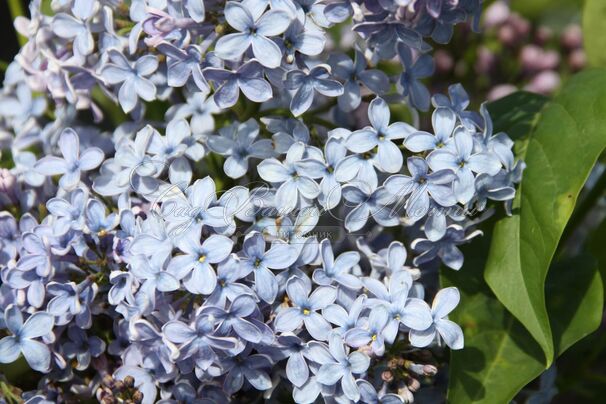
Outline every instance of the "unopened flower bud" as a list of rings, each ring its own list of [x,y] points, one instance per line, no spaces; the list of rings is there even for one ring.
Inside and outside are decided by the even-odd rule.
[[[134,385],[135,380],[134,379],[132,376],[126,376],[123,380],[124,384],[126,388],[132,388]]]
[[[546,51],[536,45],[527,45],[521,50],[520,59],[523,69],[529,72],[536,72],[544,70],[551,70],[557,68],[560,62],[560,58],[558,53],[552,50]]]
[[[17,204],[18,200],[16,192],[16,178],[9,170],[5,169],[0,169],[0,207],[7,205],[12,205]]]
[[[437,374],[437,367],[436,367],[432,365],[424,365],[423,368],[423,374],[427,376],[433,376]]]
[[[434,58],[436,70],[437,73],[445,74],[451,72],[454,66],[454,61],[451,55],[447,51],[442,49],[437,49],[434,54]]]
[[[477,59],[475,65],[475,69],[476,73],[484,75],[488,74],[494,69],[496,62],[496,57],[494,53],[486,47],[481,46],[477,51]]]
[[[404,403],[410,403],[414,402],[414,397],[411,391],[406,387],[399,388],[397,393],[400,397]]]
[[[551,94],[560,86],[561,80],[560,76],[557,72],[548,70],[549,71],[544,71],[535,76],[528,85],[525,86],[525,90],[535,92],[541,94],[547,95]]]
[[[498,0],[491,5],[487,8],[484,14],[484,28],[491,28],[496,27],[502,24],[507,20],[510,15],[510,9],[507,3],[502,0]]]
[[[587,62],[586,54],[583,49],[577,49],[572,51],[568,59],[568,63],[573,71],[577,71],[582,70],[586,66]]]
[[[549,27],[541,26],[536,30],[535,37],[536,42],[540,45],[543,45],[549,41],[553,36],[553,32]]]
[[[572,25],[567,26],[561,36],[561,42],[562,46],[568,50],[572,50],[577,49],[582,47],[583,43],[583,39],[582,30],[580,26],[575,24],[570,24]]]
[[[381,373],[381,378],[384,382],[389,383],[390,383],[394,380],[394,376],[392,372],[389,370],[387,370]]]
[[[415,378],[409,378],[409,380],[407,382],[407,386],[410,391],[414,393],[415,392],[419,390],[421,386],[420,382]]]
[[[424,376],[433,376],[437,373],[437,369],[435,366],[427,364],[426,365],[414,363],[415,362],[408,361],[406,364],[406,368],[412,372],[419,375]]]
[[[490,91],[487,96],[487,100],[489,101],[493,101],[504,97],[508,95],[517,91],[517,88],[513,85],[507,84],[503,84],[505,85],[500,85],[496,86],[492,89]]]
[[[138,390],[134,392],[132,396],[132,400],[136,403],[141,403],[143,400],[143,396],[144,396],[142,392]]]

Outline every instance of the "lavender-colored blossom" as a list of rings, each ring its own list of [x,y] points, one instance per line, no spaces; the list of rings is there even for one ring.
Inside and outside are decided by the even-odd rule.
[[[39,276],[47,276],[51,274],[52,270],[52,257],[56,254],[63,254],[64,252],[59,244],[59,240],[54,236],[51,228],[47,226],[41,225],[35,227],[33,231],[24,233],[21,239],[23,250],[17,264],[17,268],[22,271],[27,271],[34,268],[36,272]]]
[[[232,255],[218,265],[217,272],[217,286],[212,293],[207,299],[208,304],[220,307],[224,307],[227,300],[233,301],[238,296],[246,294],[254,296],[254,291],[243,283],[243,279],[249,274],[248,268],[240,262],[236,256]]]
[[[473,149],[474,145],[473,138],[469,131],[461,127],[460,130],[456,131],[453,138],[453,147],[444,148],[435,150],[428,156],[427,161],[432,170],[436,171],[441,170],[451,170],[456,173],[456,178],[453,184],[453,189],[458,202],[465,204],[470,201],[473,196],[475,190],[473,173],[486,173],[492,175],[496,175],[501,168],[501,163],[494,154],[486,153],[474,153]]]
[[[398,148],[392,141],[405,138],[415,130],[409,125],[402,122],[397,122],[390,125],[390,112],[387,103],[381,98],[376,98],[369,104],[368,115],[369,119],[372,126],[353,132],[347,137],[346,142],[348,149],[356,153],[364,153],[376,147],[378,148],[377,157],[377,162],[384,171],[392,173],[399,171],[402,166],[403,160],[402,154]]]
[[[323,265],[322,268],[316,269],[313,274],[313,279],[315,283],[325,286],[329,286],[334,283],[352,289],[359,289],[362,285],[360,279],[350,273],[351,269],[358,264],[360,258],[359,253],[352,251],[343,253],[335,259],[329,238],[321,241],[320,250]]]
[[[191,45],[184,49],[181,49],[167,42],[163,42],[157,46],[157,49],[169,57],[167,64],[167,84],[172,87],[183,87],[191,77],[198,90],[204,94],[208,94],[210,90],[209,85],[204,76],[202,68],[202,55],[199,48],[195,45]]]
[[[251,1],[240,3],[228,1],[224,10],[226,22],[239,32],[222,36],[216,43],[216,54],[223,59],[237,61],[252,45],[252,52],[262,65],[269,68],[275,68],[279,66],[282,58],[282,52],[276,43],[269,38],[283,33],[289,25],[291,19],[286,12],[279,10],[270,10],[266,12],[262,1]]]
[[[329,97],[337,97],[344,93],[343,86],[338,81],[331,79],[329,66],[323,65],[319,65],[312,68],[308,73],[298,70],[293,70],[287,73],[284,85],[286,89],[296,91],[290,102],[290,109],[295,116],[299,116],[308,110],[312,105],[314,98],[314,93],[316,92]]]
[[[156,300],[156,296],[157,292],[170,292],[179,289],[179,281],[170,273],[163,268],[165,264],[149,260],[143,256],[139,255],[131,257],[129,263],[131,272],[142,284],[136,295],[137,305],[144,309],[155,306]]]
[[[271,378],[267,372],[271,367],[272,364],[270,358],[265,355],[259,354],[254,354],[250,355],[250,349],[234,358],[227,358],[224,362],[224,367],[227,372],[223,386],[226,393],[231,394],[238,392],[243,386],[245,379],[249,383],[256,389],[262,391],[270,389],[272,386]]]
[[[49,212],[57,219],[53,226],[58,235],[64,235],[69,229],[78,230],[82,230],[84,227],[84,213],[88,196],[86,192],[82,189],[78,188],[71,193],[70,201],[57,197],[50,199],[46,205]]]
[[[452,349],[462,349],[464,344],[463,333],[460,326],[446,318],[449,313],[457,306],[460,300],[460,294],[457,288],[453,287],[449,287],[441,290],[437,293],[434,299],[431,310],[433,319],[433,323],[428,329],[420,331],[418,330],[412,330],[410,334],[411,344],[418,347],[423,347],[428,345],[435,340],[436,335],[440,335],[446,344]]]
[[[376,298],[368,303],[375,305],[386,305],[389,315],[389,320],[383,330],[383,334],[387,342],[393,343],[397,335],[400,323],[413,330],[425,330],[431,325],[432,319],[429,306],[422,299],[408,296],[412,285],[411,275],[406,270],[401,270],[390,275],[388,289],[383,283],[371,278],[363,278],[364,287]]]
[[[156,86],[147,77],[156,71],[158,67],[158,61],[156,57],[152,55],[143,56],[134,63],[129,62],[124,55],[115,49],[108,50],[108,56],[111,62],[104,65],[100,73],[101,77],[110,85],[116,85],[120,84],[118,95],[118,99],[122,108],[126,113],[130,112],[135,108],[139,97],[146,101],[153,101],[156,96]]]
[[[367,327],[362,328],[358,327],[352,328],[343,335],[345,342],[350,346],[356,348],[369,345],[372,351],[375,355],[382,356],[385,351],[385,339],[383,335],[383,331],[387,325],[389,318],[389,312],[385,306],[381,305],[374,306],[369,314]]]
[[[451,139],[457,120],[454,112],[447,108],[439,107],[432,113],[432,121],[435,135],[424,131],[417,131],[409,135],[405,140],[404,144],[407,149],[413,152],[422,152],[442,148],[450,143]]]
[[[4,323],[11,334],[5,337],[0,340],[0,362],[5,363],[10,363],[15,361],[22,353],[31,368],[41,372],[48,372],[51,358],[51,353],[47,345],[41,342],[35,340],[35,338],[44,337],[51,333],[54,325],[53,317],[45,312],[37,312],[33,314],[24,322],[22,314],[18,307],[14,305],[8,305],[4,311]]]
[[[363,311],[366,307],[367,299],[367,295],[360,295],[352,303],[348,310],[346,310],[341,306],[337,304],[332,304],[326,307],[322,312],[323,317],[327,319],[331,323],[339,327],[333,328],[333,332],[337,332],[343,334],[357,326],[361,319],[360,316]]]
[[[430,209],[430,199],[432,199],[442,206],[447,207],[455,205],[456,201],[452,189],[452,182],[457,178],[453,171],[446,169],[429,173],[429,167],[426,161],[419,157],[412,157],[407,160],[407,168],[412,176],[402,175],[393,175],[386,180],[383,185],[387,190],[399,200],[403,200],[408,195],[405,205],[407,216],[415,221],[424,217]]]
[[[47,103],[44,97],[36,97],[34,98],[31,90],[27,85],[23,84],[16,87],[14,94],[16,96],[4,96],[0,97],[0,111],[2,111],[1,115],[10,119],[13,120],[16,127],[25,123],[30,119],[39,117],[43,114],[47,107]]]
[[[225,208],[218,206],[212,206],[216,201],[215,183],[209,176],[198,180],[186,190],[185,194],[186,198],[180,197],[172,198],[163,203],[162,208],[162,215],[168,222],[169,234],[173,237],[183,236],[187,234],[200,234],[201,226],[218,227],[222,227],[228,224],[224,216]]]
[[[262,234],[257,232],[252,232],[245,238],[242,251],[242,263],[248,268],[248,272],[254,273],[255,285],[255,290],[261,299],[269,303],[274,301],[278,292],[278,283],[271,269],[284,269],[291,265],[298,257],[298,251],[295,247],[279,241],[273,243],[270,249],[266,251],[265,241]]]
[[[456,246],[469,242],[473,238],[483,233],[477,230],[467,234],[461,226],[455,224],[448,226],[444,235],[441,239],[433,241],[426,239],[418,239],[412,242],[412,248],[421,252],[413,261],[415,265],[420,265],[431,261],[437,257],[439,257],[445,265],[453,269],[458,270],[462,267],[464,258],[462,253]]]
[[[317,31],[304,26],[299,20],[293,20],[285,31],[282,39],[278,39],[278,43],[285,53],[287,62],[292,63],[295,59],[296,52],[309,56],[314,56],[320,54],[324,49],[325,42],[326,40],[324,35],[321,31]]]
[[[178,279],[183,279],[183,283],[186,289],[192,293],[209,295],[215,289],[217,281],[215,272],[211,265],[219,263],[227,258],[231,252],[233,245],[233,241],[223,235],[210,235],[202,244],[199,240],[192,237],[186,237],[179,243],[178,248],[185,253],[172,258],[167,270],[171,273]]]
[[[106,214],[106,207],[99,201],[95,199],[90,199],[87,204],[85,214],[85,219],[86,225],[89,231],[97,236],[102,237],[115,228],[118,223],[118,216],[114,213]]]
[[[397,200],[383,187],[372,189],[365,183],[358,180],[344,186],[342,191],[344,199],[351,203],[353,208],[347,215],[345,219],[345,227],[350,231],[356,231],[365,226],[370,216],[378,223],[384,226],[394,226],[398,224],[399,218],[390,206]]]
[[[431,272],[436,256],[455,269],[461,267],[464,259],[457,247],[480,233],[472,228],[490,215],[474,215],[502,199],[508,212],[525,164],[515,157],[512,139],[495,131],[485,103],[478,114],[467,110],[470,99],[460,85],[450,86],[448,96],[434,95],[433,132],[421,132],[404,122],[390,123],[390,110],[405,98],[416,125],[420,118],[415,110],[428,108],[430,94],[420,81],[433,71],[432,50],[424,39],[445,42],[462,18],[477,20],[481,0],[382,0],[378,1],[266,0],[220,1],[112,0],[53,0],[50,12],[37,0],[30,2],[29,18],[18,17],[14,25],[27,42],[7,69],[0,95],[0,192],[0,290],[0,362],[14,362],[22,353],[32,369],[47,373],[35,389],[21,394],[26,403],[126,399],[147,404],[181,402],[221,403],[233,401],[285,400],[290,390],[294,402],[412,403],[421,376],[428,379],[438,370],[425,359],[427,354],[464,346],[461,328],[446,318],[460,299],[455,288],[439,290],[430,308],[424,296],[439,289]],[[398,80],[385,70],[398,51],[403,71]],[[404,244],[394,239],[422,236],[411,244],[417,255],[410,261]],[[369,126],[361,129],[360,107],[369,101]],[[391,382],[384,367],[404,363]],[[490,157],[489,169],[473,166],[479,156]],[[462,193],[460,177],[472,180]],[[397,94],[388,94],[394,81]]]
[[[398,44],[398,55],[404,67],[404,70],[399,79],[399,84],[402,89],[403,95],[409,97],[411,105],[416,108],[423,111],[427,111],[430,104],[430,94],[428,90],[419,80],[431,76],[434,70],[434,66],[432,58],[428,55],[421,55],[417,60],[413,62],[412,50],[403,44]]]
[[[87,328],[91,327],[91,314],[89,306],[97,292],[97,285],[87,281],[78,284],[71,282],[65,283],[54,282],[50,282],[47,287],[48,294],[53,296],[48,303],[47,309],[48,313],[55,316],[55,322],[58,326],[67,324],[74,318],[78,327]]]
[[[329,350],[335,361],[322,364],[317,374],[318,382],[324,385],[333,385],[339,382],[346,397],[354,401],[358,401],[360,397],[360,393],[355,381],[354,374],[362,374],[368,369],[370,362],[370,358],[361,352],[352,352],[348,354],[345,349],[342,338],[339,334],[334,333],[329,336]]]
[[[289,332],[295,330],[304,324],[306,329],[314,339],[321,340],[326,340],[331,329],[330,324],[317,311],[325,308],[329,305],[333,303],[336,298],[336,289],[332,287],[322,287],[318,288],[311,293],[309,285],[296,276],[287,281],[286,290],[289,298],[294,306],[285,309],[279,312],[274,323],[277,332]]]
[[[292,211],[298,205],[306,204],[304,200],[306,199],[310,200],[316,198],[320,193],[320,189],[317,183],[313,179],[306,175],[309,166],[302,158],[305,152],[305,145],[299,142],[292,145],[288,151],[285,160],[281,162],[274,158],[265,159],[258,165],[257,169],[262,179],[275,184],[280,184],[275,195],[275,203],[276,207],[281,214],[286,214]],[[314,170],[311,175],[318,174],[318,171]]]
[[[251,157],[263,159],[273,155],[272,142],[268,139],[264,139],[256,140],[259,133],[259,127],[256,121],[252,119],[239,125],[235,123],[219,130],[219,136],[210,136],[207,141],[208,145],[211,150],[224,156],[228,156],[224,164],[224,170],[227,175],[233,178],[239,178],[245,175],[248,170],[248,161]]]
[[[340,108],[347,112],[355,110],[361,103],[361,96],[360,85],[362,84],[375,94],[381,95],[389,90],[389,79],[385,73],[377,69],[367,69],[367,63],[365,57],[360,51],[356,51],[354,62],[348,56],[341,54],[334,55],[329,58],[328,62],[331,66],[335,76],[344,81],[344,93],[338,97],[338,104]]]
[[[262,330],[249,319],[246,319],[253,314],[257,306],[254,298],[249,295],[240,295],[234,299],[226,310],[211,306],[205,307],[201,310],[200,315],[207,316],[212,316],[218,323],[218,332],[223,335],[233,332],[238,336],[246,341],[257,343],[261,342],[263,338]]]
[[[216,89],[213,95],[213,99],[219,108],[229,108],[235,105],[238,100],[240,90],[250,100],[258,103],[267,101],[271,98],[273,94],[271,86],[264,78],[263,73],[263,69],[259,61],[252,59],[238,67],[237,71],[232,71],[219,68],[206,68],[205,73],[206,77],[211,81],[215,83]]]
[[[208,315],[201,315],[190,325],[175,320],[167,322],[162,329],[163,335],[170,341],[180,345],[180,359],[187,359],[191,357],[201,369],[206,370],[217,358],[216,351],[223,351],[233,349],[237,346],[238,341],[234,338],[215,335],[215,330],[216,326],[213,319]]]
[[[360,393],[360,398],[361,402],[369,404],[403,404],[404,400],[398,395],[393,393],[382,394],[380,395],[376,390],[371,383],[363,379],[357,379],[356,382],[358,386]]]
[[[84,57],[90,54],[93,50],[95,44],[91,30],[92,21],[91,20],[97,10],[97,2],[93,1],[75,1],[72,8],[73,16],[66,13],[59,13],[54,16],[51,25],[53,32],[60,37],[73,40],[74,50],[79,57]]]
[[[441,94],[434,95],[431,100],[434,107],[438,110],[441,108],[447,108],[456,114],[459,118],[464,126],[471,128],[474,126],[480,126],[479,124],[481,120],[477,113],[472,111],[466,111],[470,103],[469,96],[461,84],[455,84],[448,87],[448,96]],[[437,129],[434,124],[434,129]]]
[[[41,159],[36,163],[35,168],[38,172],[47,176],[62,175],[59,181],[59,185],[67,191],[73,190],[79,183],[81,176],[81,172],[92,170],[97,167],[102,163],[104,156],[103,152],[97,147],[88,148],[84,152],[80,153],[80,142],[77,134],[72,128],[68,128],[63,131],[59,140],[59,146],[63,158],[52,156],[47,156]]]
[[[79,328],[72,326],[67,331],[70,340],[64,346],[65,355],[70,359],[75,359],[77,364],[75,368],[78,370],[84,370],[88,368],[92,359],[100,356],[105,350],[106,343],[97,336],[88,336],[85,331]]]
[[[20,241],[17,223],[14,217],[8,212],[0,212],[0,244],[2,247],[0,250],[0,265],[6,265],[11,260],[15,259]]]

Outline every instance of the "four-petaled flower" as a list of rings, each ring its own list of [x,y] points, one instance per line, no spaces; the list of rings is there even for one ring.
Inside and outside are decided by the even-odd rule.
[[[100,148],[95,147],[87,148],[84,152],[80,153],[80,148],[79,137],[73,129],[67,128],[62,133],[59,140],[59,145],[63,158],[52,156],[46,156],[39,160],[35,165],[35,169],[42,174],[49,176],[62,175],[59,184],[64,190],[69,191],[74,190],[80,181],[82,171],[90,171],[97,167],[103,162],[104,155]]]
[[[18,307],[12,304],[7,306],[4,312],[4,323],[12,335],[6,336],[0,340],[0,362],[5,363],[10,363],[15,361],[19,356],[21,352],[32,369],[42,372],[48,372],[50,365],[51,353],[47,345],[34,339],[40,337],[48,336],[51,332],[54,324],[53,316],[45,312],[37,312],[31,315],[24,323],[22,314]]]
[[[217,42],[215,49],[216,54],[223,59],[236,61],[252,46],[253,54],[264,67],[275,68],[281,64],[282,53],[278,45],[269,38],[283,33],[289,26],[291,19],[287,13],[281,10],[272,10],[265,12],[265,7],[259,7],[258,3],[253,1],[240,3],[229,1],[225,8],[225,16],[227,23],[239,32],[226,35],[220,38]]]
[[[110,85],[114,85],[121,84],[118,94],[118,100],[125,113],[131,112],[135,107],[139,97],[146,101],[153,101],[156,96],[156,87],[153,82],[146,77],[150,75],[156,71],[158,67],[158,61],[155,55],[149,55],[143,56],[137,60],[134,64],[128,61],[124,55],[115,49],[110,49],[107,54],[112,63],[106,63],[103,67],[100,73],[102,78]]]
[[[377,147],[377,162],[384,171],[392,173],[399,171],[402,166],[403,160],[402,154],[398,147],[392,141],[405,138],[414,131],[414,127],[402,122],[397,122],[390,125],[390,112],[387,103],[381,98],[376,98],[369,104],[368,115],[369,119],[372,126],[351,133],[346,140],[346,145],[348,149],[356,153],[365,153]]]
[[[325,96],[334,97],[341,95],[344,90],[342,84],[335,80],[330,78],[330,70],[328,65],[318,65],[310,69],[308,73],[298,70],[292,70],[287,73],[284,85],[286,89],[296,91],[290,102],[290,109],[295,116],[299,116],[308,110],[312,106],[315,91]]]
[[[293,277],[287,282],[286,289],[289,298],[294,306],[285,309],[279,312],[275,320],[274,325],[277,332],[288,332],[293,331],[304,324],[306,329],[315,340],[326,340],[331,329],[330,324],[317,311],[325,308],[336,300],[337,291],[335,287],[320,287],[312,292],[309,284],[297,277]]]
[[[334,385],[340,380],[341,387],[346,397],[355,402],[359,401],[360,395],[359,389],[356,384],[354,374],[362,374],[368,369],[370,362],[370,358],[366,355],[357,351],[347,354],[341,335],[336,333],[332,333],[329,338],[329,350],[334,360],[327,363],[322,364],[317,374],[318,382],[324,385],[330,386]]]

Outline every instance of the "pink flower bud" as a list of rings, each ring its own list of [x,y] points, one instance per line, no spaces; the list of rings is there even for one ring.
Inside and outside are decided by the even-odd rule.
[[[518,90],[515,86],[508,84],[502,84],[504,85],[500,85],[496,86],[488,93],[487,98],[488,101],[493,101],[504,97]]]
[[[573,71],[577,71],[581,70],[586,66],[587,62],[585,51],[582,49],[577,49],[572,51],[568,58],[568,63]]]
[[[505,1],[499,0],[490,5],[486,10],[484,14],[484,28],[491,28],[496,27],[503,24],[507,20],[510,15],[510,9],[508,5]]]
[[[568,50],[572,50],[577,49],[582,47],[583,43],[583,39],[582,30],[580,26],[575,24],[570,24],[572,25],[567,26],[561,36],[561,40],[562,46]]]
[[[523,69],[528,72],[536,72],[544,70],[552,70],[557,68],[560,62],[560,57],[558,53],[552,50],[546,51],[536,45],[525,45],[520,54],[520,59]]]
[[[542,72],[538,74],[532,79],[530,83],[525,86],[525,90],[542,94],[547,95],[552,94],[560,85],[561,81],[560,77],[558,73],[554,71],[547,70]]]
[[[535,37],[536,42],[540,45],[543,45],[549,41],[553,36],[553,31],[549,27],[541,26],[536,30]]]
[[[476,73],[481,74],[487,74],[493,70],[495,66],[496,62],[496,57],[494,53],[486,47],[483,46],[478,49],[477,53],[477,57],[475,65],[475,69]]]
[[[8,169],[0,169],[0,192],[7,194],[14,193],[14,188],[16,181],[15,177]]]
[[[454,61],[452,57],[447,50],[439,49],[434,52],[434,59],[436,68],[436,72],[440,74],[446,74],[452,71],[454,65]]]

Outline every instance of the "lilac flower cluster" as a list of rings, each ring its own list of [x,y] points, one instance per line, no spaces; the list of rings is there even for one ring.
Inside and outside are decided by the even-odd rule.
[[[460,246],[481,233],[475,228],[490,200],[512,202],[524,165],[513,157],[511,140],[503,133],[494,134],[488,111],[468,112],[469,99],[460,85],[451,86],[448,96],[430,94],[419,80],[432,73],[431,48],[425,39],[447,43],[454,24],[479,15],[480,1],[379,1],[247,0],[242,1],[86,0],[52,1],[52,15],[42,14],[39,1],[33,0],[30,20],[18,19],[16,25],[29,40],[7,72],[0,103],[15,106],[1,109],[2,149],[12,160],[0,178],[3,194],[0,217],[0,363],[12,363],[22,355],[31,368],[45,374],[37,390],[23,393],[27,402],[60,401],[74,397],[94,397],[106,403],[128,399],[151,402],[241,402],[247,394],[266,398],[291,396],[295,402],[407,402],[437,369],[429,348],[463,349],[463,331],[447,317],[460,301],[457,288],[439,289],[434,275],[439,262],[458,271],[464,264]],[[432,102],[432,132],[393,119],[390,105],[405,104],[414,118]],[[357,35],[349,55],[335,52],[331,31]],[[396,58],[402,74],[392,78],[377,67],[379,62]]]

